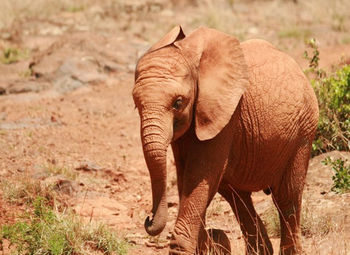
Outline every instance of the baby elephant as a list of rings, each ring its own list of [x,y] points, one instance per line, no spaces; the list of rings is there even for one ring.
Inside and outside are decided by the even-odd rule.
[[[150,173],[153,198],[152,219],[146,218],[145,229],[151,235],[158,235],[164,229],[167,219],[166,169],[167,147],[171,144],[176,164],[179,199],[179,211],[171,239],[169,254],[203,254],[214,246],[221,247],[221,253],[230,254],[230,244],[224,232],[219,230],[205,230],[205,220],[206,210],[215,194],[219,192],[231,206],[244,236],[247,254],[273,254],[273,249],[265,228],[254,208],[251,197],[252,192],[263,190],[271,192],[280,217],[281,229],[280,254],[299,254],[302,250],[300,239],[300,214],[303,188],[309,160],[311,146],[318,120],[318,107],[316,98],[312,88],[301,70],[293,59],[264,40],[249,40],[241,43],[233,37],[224,33],[204,27],[198,29],[186,36],[178,25],[154,45],[139,60],[136,68],[133,98],[141,119],[141,136],[145,160]]]

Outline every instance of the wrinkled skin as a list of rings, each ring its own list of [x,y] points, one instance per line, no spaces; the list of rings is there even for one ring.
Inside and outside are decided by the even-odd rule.
[[[151,177],[153,200],[152,219],[146,218],[145,230],[152,235],[158,235],[164,229],[167,219],[166,178],[166,148],[171,144],[176,164],[179,199],[179,210],[171,240],[169,254],[205,254],[206,250],[215,246],[220,247],[223,254],[230,254],[230,245],[225,233],[219,230],[205,230],[205,218],[206,210],[217,191],[229,202],[239,223],[246,242],[246,254],[272,254],[273,250],[265,229],[252,204],[251,192],[262,190],[271,192],[276,206],[280,214],[281,230],[280,254],[299,254],[302,250],[300,242],[300,213],[303,187],[308,166],[311,145],[318,119],[318,111],[316,98],[310,85],[295,61],[263,40],[250,40],[242,43],[230,36],[212,29],[204,28],[197,29],[187,37],[183,34],[181,27],[176,27],[151,48],[138,62],[136,70],[133,97],[141,119],[141,136],[145,158]]]

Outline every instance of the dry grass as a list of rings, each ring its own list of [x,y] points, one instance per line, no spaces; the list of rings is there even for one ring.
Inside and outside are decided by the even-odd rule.
[[[44,172],[50,176],[57,175],[62,175],[66,177],[71,180],[73,180],[77,179],[78,175],[77,171],[74,171],[73,169],[66,166],[61,166],[56,164],[50,163],[49,163],[44,166],[43,167]]]
[[[174,10],[169,2],[161,1],[165,10],[174,11],[170,17],[160,15],[160,9],[150,8],[149,12],[137,13],[137,17],[133,17],[131,8],[128,3],[128,9],[122,8],[118,11],[127,12],[134,21],[139,22],[144,31],[145,37],[149,38],[158,33],[163,34],[167,28],[179,23],[191,29],[204,25],[235,35],[242,39],[256,37],[264,38],[274,36],[276,40],[286,37],[295,37],[299,40],[313,32],[315,27],[316,31],[320,26],[326,26],[337,32],[346,32],[350,30],[350,2],[346,0],[325,1],[319,0],[300,0],[297,5],[291,1],[251,1],[247,2],[242,0],[233,1],[227,0],[205,0],[197,2],[197,6],[184,8],[180,11]],[[125,4],[122,0],[106,0],[102,1],[92,0],[64,0],[60,1],[48,0],[2,0],[2,7],[0,11],[0,28],[8,27],[15,21],[33,17],[38,18],[49,18],[53,15],[63,11],[68,12],[85,11],[95,5],[103,8],[105,15],[109,15],[113,7]],[[141,25],[147,21],[159,21],[152,25]],[[134,30],[135,22],[133,22],[127,29]],[[115,13],[112,17],[119,18],[119,14]],[[186,15],[179,16],[184,13],[186,11]],[[161,20],[161,26],[157,23]]]
[[[294,4],[293,1],[251,1],[248,6],[244,1],[234,1],[233,4],[229,1],[222,0],[220,1],[207,0],[205,1],[198,1],[198,11],[194,15],[191,24],[191,29],[202,25],[212,27],[236,36],[241,40],[258,37],[272,41],[277,44],[282,48],[292,48],[302,45],[303,41],[311,36],[323,37],[324,28],[332,31],[336,33],[343,33],[350,30],[350,2],[345,0],[338,0],[330,2],[317,0],[305,1],[298,1],[298,4]],[[290,43],[291,39],[297,43]],[[251,15],[253,9],[255,15]]]
[[[87,6],[88,6],[97,1],[89,0],[62,0],[58,1],[54,0],[1,0],[0,19],[0,29],[6,27],[10,26],[16,21],[34,17],[44,19],[48,18],[53,15],[63,11],[68,11],[72,12],[82,10]]]
[[[348,234],[340,217],[332,217],[330,213],[331,208],[324,208],[329,213],[314,207],[314,204],[305,197],[303,203],[301,224],[302,238],[302,243],[305,254],[328,255],[328,254],[339,255],[349,254],[350,248]],[[207,217],[207,228],[218,228],[226,230],[231,243],[232,255],[242,254],[245,249],[244,239],[243,238],[237,222],[231,212],[227,213],[229,209],[228,203],[216,196],[211,204],[208,208]],[[274,248],[275,253],[279,252],[280,225],[278,211],[271,200],[270,205],[262,211],[258,211],[265,225]]]
[[[16,180],[9,181],[5,179],[0,182],[0,189],[2,192],[4,199],[11,203],[16,204],[29,204],[33,202],[35,198],[39,196],[44,198],[52,204],[53,204],[56,197],[55,193],[51,187],[43,185],[38,181],[27,177],[23,175],[15,179]]]

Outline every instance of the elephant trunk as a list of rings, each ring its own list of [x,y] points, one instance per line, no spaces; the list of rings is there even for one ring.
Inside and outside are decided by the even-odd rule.
[[[167,148],[169,144],[169,136],[164,134],[164,130],[161,126],[157,125],[157,119],[153,117],[151,118],[146,118],[144,113],[141,123],[141,133],[144,155],[148,169],[149,169],[151,179],[153,204],[152,211],[153,216],[151,220],[148,216],[144,225],[147,233],[153,236],[160,234],[166,225],[167,219],[167,198],[166,194],[167,180],[166,164],[167,158]],[[162,123],[161,122],[159,117],[158,123]]]

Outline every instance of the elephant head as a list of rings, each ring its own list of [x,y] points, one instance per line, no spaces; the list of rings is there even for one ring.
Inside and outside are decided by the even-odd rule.
[[[209,28],[199,28],[186,37],[183,32],[181,27],[177,26],[154,45],[138,61],[135,74],[135,86],[133,90],[133,96],[135,104],[138,109],[141,121],[141,136],[145,160],[151,176],[153,207],[153,219],[146,218],[145,229],[151,235],[157,235],[164,229],[167,218],[166,182],[166,153],[168,145],[186,133],[190,128],[194,127],[196,136],[199,141],[209,140],[216,136],[228,123],[249,83],[247,77],[247,68],[239,41],[233,37]]]

